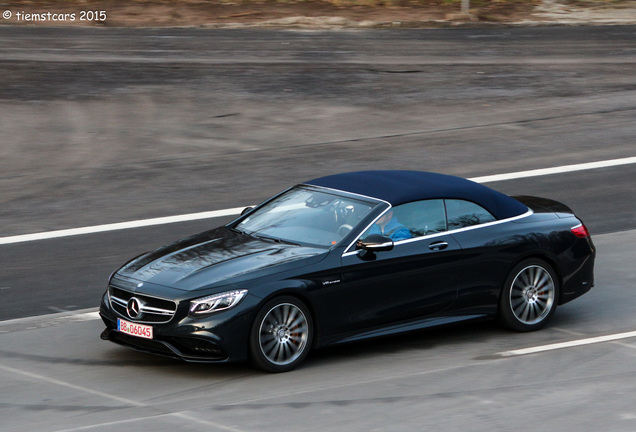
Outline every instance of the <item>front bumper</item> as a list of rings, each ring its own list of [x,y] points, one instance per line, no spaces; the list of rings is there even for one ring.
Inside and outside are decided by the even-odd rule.
[[[145,339],[117,331],[117,318],[132,321],[129,317],[121,315],[110,307],[107,295],[103,295],[99,314],[107,328],[100,335],[101,339],[110,341],[142,352],[174,358],[189,362],[218,363],[233,361],[245,361],[248,357],[248,341],[252,318],[249,312],[251,303],[256,303],[257,299],[247,296],[240,305],[233,309],[197,319],[191,318],[187,315],[187,304],[180,307],[172,320],[166,323],[152,325],[153,329],[153,339]]]

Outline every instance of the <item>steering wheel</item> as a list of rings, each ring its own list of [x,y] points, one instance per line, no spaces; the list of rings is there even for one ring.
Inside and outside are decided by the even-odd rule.
[[[340,238],[343,238],[352,231],[353,227],[351,225],[347,224],[342,224],[338,229],[338,236],[339,234]]]

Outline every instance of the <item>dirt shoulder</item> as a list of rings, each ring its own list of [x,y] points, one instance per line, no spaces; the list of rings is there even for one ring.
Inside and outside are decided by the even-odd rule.
[[[198,0],[130,0],[125,2],[108,0],[47,1],[34,0],[30,1],[10,1],[0,3],[3,14],[0,25],[63,26],[152,27],[191,27],[214,28],[259,27],[324,28],[442,27],[464,25],[632,24],[636,24],[636,0],[600,0],[596,1],[568,0],[471,0],[469,13],[462,13],[460,0],[312,0],[308,1]]]

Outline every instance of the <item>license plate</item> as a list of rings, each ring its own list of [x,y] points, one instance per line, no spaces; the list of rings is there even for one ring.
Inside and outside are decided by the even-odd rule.
[[[149,339],[153,339],[153,327],[145,325],[137,324],[126,321],[118,318],[117,321],[117,331],[128,334],[134,336]]]

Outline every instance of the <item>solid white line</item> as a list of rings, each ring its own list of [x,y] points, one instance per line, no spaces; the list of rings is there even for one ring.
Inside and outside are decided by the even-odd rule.
[[[0,237],[0,245],[26,242],[96,233],[166,224],[237,215],[247,206],[228,209],[164,217],[85,227],[4,237]],[[470,178],[469,180],[479,183],[485,183],[523,178],[556,174],[624,165],[636,163],[636,156],[627,158],[617,159],[549,168],[486,176]]]
[[[19,243],[40,240],[81,235],[120,230],[181,222],[235,215],[240,214],[245,207],[239,207],[230,209],[163,217],[133,221],[76,228],[29,234],[4,237],[0,238],[0,245],[5,244]]]
[[[502,352],[496,354],[502,357],[508,357],[532,354],[537,353],[586,345],[601,343],[636,337],[636,331],[615,334],[597,337],[582,339],[566,342],[552,344],[521,349]]]
[[[43,321],[49,323],[53,321],[63,320],[76,321],[88,321],[100,319],[98,308],[88,308],[80,310],[72,311],[67,311],[49,314],[26,317],[0,321],[0,331],[2,331],[2,327],[10,326],[18,324],[25,325],[31,324],[35,325]]]
[[[571,165],[549,168],[524,171],[511,173],[477,177],[468,179],[478,183],[484,183],[531,177],[565,173],[586,170],[624,165],[636,163],[636,157],[630,157],[618,159]]]

